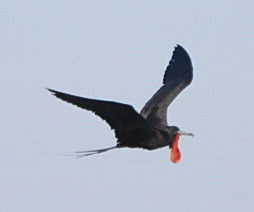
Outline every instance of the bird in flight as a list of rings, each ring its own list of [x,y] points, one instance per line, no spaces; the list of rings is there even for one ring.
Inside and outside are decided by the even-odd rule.
[[[173,163],[178,163],[181,157],[181,153],[178,146],[179,138],[182,135],[194,136],[192,133],[187,133],[174,126],[168,126],[167,121],[167,108],[180,92],[191,83],[193,76],[193,69],[190,57],[186,51],[182,46],[178,45],[174,49],[172,57],[166,69],[163,80],[163,85],[144,106],[139,114],[131,105],[110,101],[91,99],[68,94],[47,88],[53,95],[62,100],[94,113],[109,124],[112,130],[114,130],[117,143],[115,146],[103,149],[88,151],[82,151],[76,152],[78,157],[82,157],[105,152],[113,149],[117,149],[126,147],[133,148],[142,148],[148,150],[156,150],[156,149],[168,146],[171,150],[170,158]]]

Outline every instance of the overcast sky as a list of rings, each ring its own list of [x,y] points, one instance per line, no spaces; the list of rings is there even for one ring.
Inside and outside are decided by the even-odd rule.
[[[63,212],[104,211],[138,212],[171,211],[181,212],[192,211],[199,212],[250,211],[254,209],[254,153],[253,131],[254,123],[254,101],[253,97],[254,63],[253,55],[254,43],[254,2],[250,0],[234,1],[225,0],[211,1],[130,0],[126,1],[106,0],[91,1],[81,0],[7,1],[3,0],[0,4],[0,86],[1,90],[0,163],[0,212],[32,212],[59,211]],[[71,154],[76,151],[104,148],[115,145],[116,140],[108,125],[93,114],[56,99],[43,87],[48,87],[74,94],[94,98],[117,101],[132,104],[138,112],[161,85],[164,72],[176,43],[184,46],[192,58],[194,69],[194,81],[175,100],[168,111],[168,123],[179,127],[183,130],[194,133],[195,137],[180,137],[180,146],[183,160],[178,164],[173,164],[169,159],[169,148],[152,151],[127,149],[115,150],[99,155],[79,159],[60,155],[64,153]]]

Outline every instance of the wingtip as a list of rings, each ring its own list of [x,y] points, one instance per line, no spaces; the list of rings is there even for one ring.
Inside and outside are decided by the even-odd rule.
[[[52,89],[45,87],[45,89],[52,93],[54,93],[56,92]]]
[[[56,96],[57,95],[57,91],[54,90],[46,87],[44,88],[49,91],[53,96]]]
[[[187,53],[186,49],[181,45],[179,44],[177,44],[175,48],[175,50],[180,49],[186,52]]]
[[[193,69],[191,60],[190,56],[186,50],[179,44],[177,44],[173,52],[171,59],[164,75],[163,82],[163,84],[165,84],[169,82],[174,78],[175,79],[180,79],[186,81],[191,82],[193,77]]]
[[[181,54],[182,52],[182,54],[187,56],[189,59],[190,61],[190,57],[187,51],[182,45],[178,44],[177,44],[173,52],[173,58],[174,56],[174,55],[180,53]]]

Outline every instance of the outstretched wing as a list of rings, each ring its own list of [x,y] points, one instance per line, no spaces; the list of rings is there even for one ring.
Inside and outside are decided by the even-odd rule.
[[[76,96],[64,93],[50,89],[47,89],[51,92],[58,98],[79,107],[93,112],[104,120],[109,124],[111,128],[116,130],[120,130],[124,128],[130,128],[135,127],[146,122],[146,120],[138,113],[135,110],[132,106],[115,102],[98,100],[81,97]]]
[[[178,45],[174,49],[173,55],[165,72],[163,80],[163,85],[146,104],[140,113],[147,121],[151,122],[155,125],[162,126],[167,126],[167,109],[170,104],[182,90],[190,84],[192,80],[193,76],[193,69],[190,57],[186,51],[182,46]]]

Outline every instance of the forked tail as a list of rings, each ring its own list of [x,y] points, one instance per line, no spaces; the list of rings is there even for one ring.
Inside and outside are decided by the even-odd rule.
[[[114,149],[119,147],[115,146],[113,147],[111,147],[103,149],[96,150],[84,151],[79,151],[75,152],[76,154],[77,158],[79,158],[92,155],[101,153]]]

